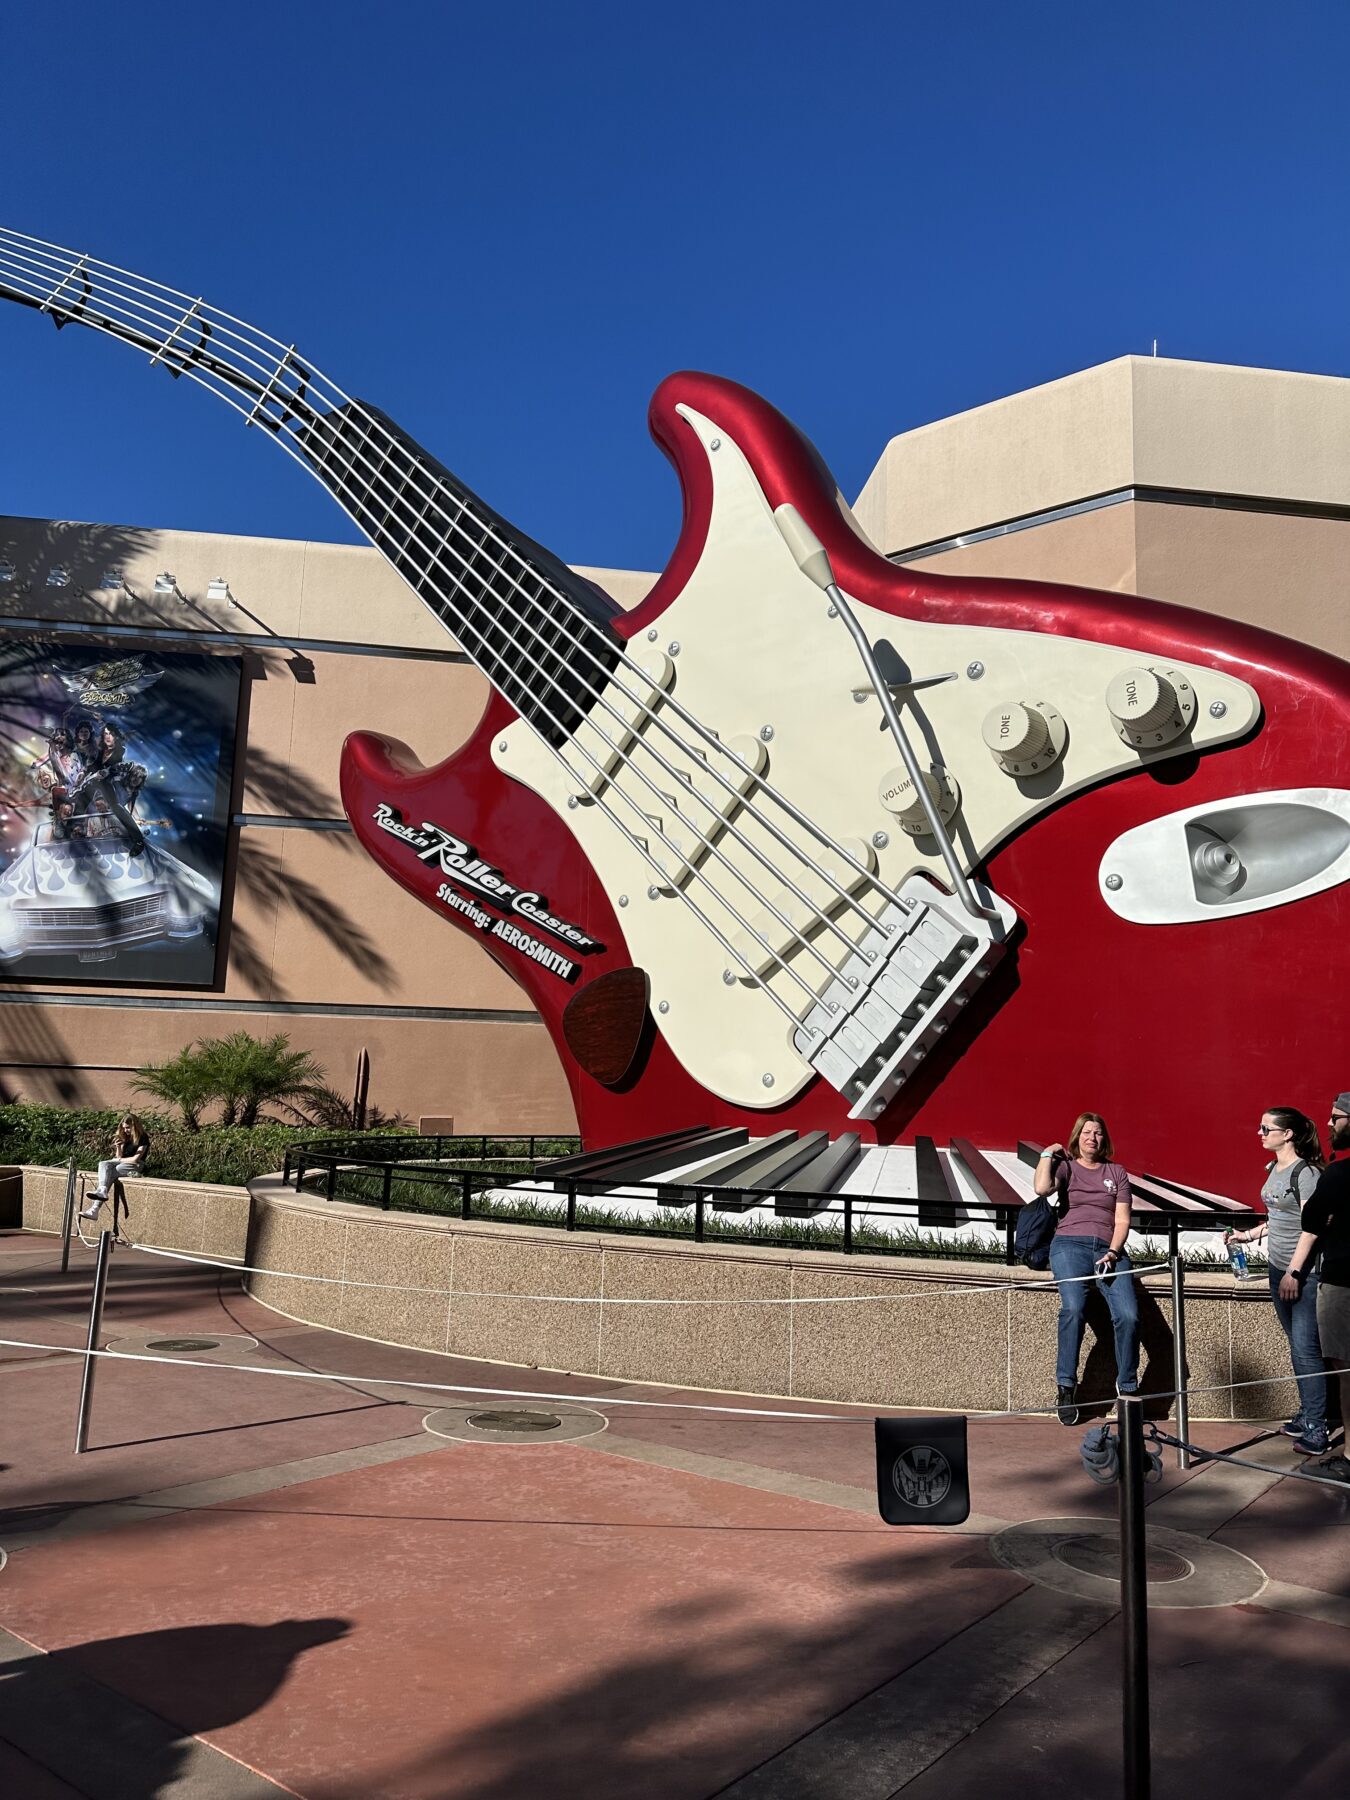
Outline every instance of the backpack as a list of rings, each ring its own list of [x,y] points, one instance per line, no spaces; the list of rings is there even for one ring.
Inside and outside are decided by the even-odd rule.
[[[1306,1159],[1298,1159],[1289,1166],[1285,1198],[1292,1206],[1301,1210],[1303,1203],[1299,1187],[1299,1176],[1304,1169],[1310,1166]],[[1275,1166],[1273,1162],[1267,1166],[1269,1171],[1273,1171]]]
[[[1045,1270],[1049,1265],[1049,1249],[1061,1216],[1057,1196],[1038,1196],[1020,1209],[1015,1227],[1014,1254],[1017,1260],[1032,1270]],[[1052,1167],[1052,1178],[1058,1163],[1058,1157]]]

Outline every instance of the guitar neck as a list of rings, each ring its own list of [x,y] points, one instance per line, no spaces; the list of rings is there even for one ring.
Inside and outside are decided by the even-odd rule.
[[[0,297],[48,313],[58,328],[75,323],[132,345],[176,378],[187,376],[265,432],[319,481],[506,699],[534,728],[556,744],[572,734],[618,655],[618,643],[608,624],[615,607],[553,555],[514,528],[379,410],[351,398],[289,346],[193,297],[91,258],[0,228]]]

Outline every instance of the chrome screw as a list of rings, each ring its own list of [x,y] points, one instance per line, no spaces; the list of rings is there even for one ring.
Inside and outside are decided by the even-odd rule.
[[[568,809],[576,809],[579,804],[577,796],[569,796],[567,802]]]
[[[679,640],[674,640],[668,646],[668,654],[673,657],[679,654],[681,647]]]
[[[774,736],[774,728],[770,725],[765,725],[760,730],[759,735],[762,741],[766,743],[771,741]]]
[[[1226,715],[1227,709],[1226,703],[1221,700],[1215,700],[1210,705],[1209,710],[1211,717],[1218,719],[1222,718]]]
[[[966,673],[969,679],[974,680],[981,679],[985,672],[985,665],[980,661],[976,660],[967,665]]]
[[[854,690],[853,697],[855,703],[860,704],[865,703],[870,696],[868,691],[864,690]]]
[[[497,747],[499,752],[504,752],[507,750],[508,746],[507,740],[503,739],[498,741]]]
[[[668,1002],[664,1000],[658,1003],[658,1012],[663,1015],[668,1013],[670,1009]]]
[[[1113,873],[1106,876],[1104,886],[1111,891],[1119,891],[1124,885],[1122,876]]]
[[[772,1088],[775,1084],[775,1076],[771,1073],[765,1073],[762,1077],[762,1085],[766,1088]]]
[[[659,887],[654,884],[648,887],[647,892],[647,896],[650,900],[654,900],[659,897],[660,891]]]
[[[650,628],[647,633],[647,638],[649,642],[655,642],[659,635],[656,628]]]
[[[736,984],[737,977],[731,969],[725,969],[722,974],[723,983],[728,986],[732,986]]]
[[[827,610],[827,617],[834,618],[838,616],[838,609],[834,604],[830,604]]]
[[[883,831],[878,831],[873,834],[872,841],[873,846],[879,849],[883,849],[889,845],[889,836],[887,832]]]
[[[623,894],[618,897],[618,904],[621,908],[625,907],[629,904],[629,900],[627,894]]]
[[[720,438],[715,438],[710,441],[710,449],[714,452],[718,451],[721,447],[721,442]]]

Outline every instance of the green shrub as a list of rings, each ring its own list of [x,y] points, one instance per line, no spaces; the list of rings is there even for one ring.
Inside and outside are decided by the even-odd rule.
[[[207,1126],[196,1130],[157,1112],[139,1112],[152,1141],[148,1174],[168,1180],[237,1185],[281,1168],[288,1145],[316,1135],[312,1129],[278,1124],[262,1124],[251,1127]],[[0,1104],[0,1163],[64,1166],[73,1150],[79,1168],[92,1172],[101,1158],[111,1155],[113,1135],[124,1112],[120,1109],[71,1108],[31,1103]],[[380,1133],[367,1133],[353,1139],[353,1148],[379,1155]]]

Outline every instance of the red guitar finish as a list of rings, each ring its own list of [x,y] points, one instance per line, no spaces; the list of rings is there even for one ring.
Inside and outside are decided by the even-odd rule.
[[[1291,787],[1350,788],[1350,665],[1261,630],[1172,605],[1064,586],[924,574],[889,564],[857,537],[840,510],[835,486],[811,445],[771,406],[738,385],[702,374],[672,375],[653,397],[650,428],[678,471],[684,495],[684,527],[669,566],[646,602],[615,625],[629,639],[658,619],[688,580],[704,545],[712,502],[707,460],[677,403],[724,422],[749,460],[771,506],[791,501],[827,548],[841,586],[858,600],[903,619],[1060,634],[1137,651],[1144,660],[1201,663],[1250,682],[1262,698],[1264,717],[1247,741],[1112,778],[1041,813],[988,860],[988,881],[1015,906],[1027,929],[951,1041],[929,1057],[874,1128],[883,1143],[918,1133],[1006,1148],[1021,1138],[1061,1138],[1084,1107],[1106,1114],[1126,1163],[1219,1191],[1246,1193],[1257,1178],[1255,1126],[1264,1107],[1295,1104],[1320,1120],[1330,1096],[1350,1084],[1350,1058],[1333,981],[1350,945],[1350,883],[1261,912],[1176,925],[1131,925],[1106,908],[1096,886],[1100,857],[1121,832],[1189,805]],[[609,1089],[580,1070],[562,1035],[562,1010],[580,987],[631,963],[620,920],[574,840],[545,802],[494,767],[489,746],[516,713],[495,693],[471,742],[441,765],[424,769],[404,744],[363,732],[348,738],[342,758],[343,804],[362,843],[400,885],[483,941],[539,1008],[567,1070],[584,1141],[591,1148],[692,1124],[749,1124],[757,1136],[784,1126],[850,1130],[847,1102],[820,1078],[781,1109],[745,1112],[704,1092],[651,1031],[623,1083]],[[438,899],[447,875],[373,822],[381,803],[411,822],[434,821],[604,947],[582,958],[573,984]]]
[[[1106,1112],[1126,1163],[1221,1192],[1249,1193],[1256,1177],[1255,1125],[1264,1107],[1293,1104],[1316,1116],[1350,1080],[1336,989],[1350,937],[1350,665],[1258,630],[1170,605],[1054,585],[944,577],[891,566],[855,535],[818,454],[777,411],[738,385],[696,373],[673,376],[655,394],[650,423],[684,487],[684,526],[670,566],[642,607],[605,624],[589,586],[496,515],[378,410],[351,398],[288,345],[184,293],[34,238],[0,228],[0,298],[99,332],[222,399],[317,478],[499,686],[470,744],[437,768],[423,768],[403,744],[359,732],[343,748],[343,802],[361,842],[403,887],[480,939],[532,997],[566,1066],[588,1148],[696,1125],[849,1130],[849,1101],[813,1069],[821,1063],[868,1117],[869,1081],[896,1098],[864,1131],[886,1142],[911,1133],[996,1147],[1065,1136],[1078,1110]],[[1086,750],[1060,796],[1035,762],[985,815],[985,880],[1021,921],[1006,954],[960,990],[932,979],[950,950],[929,882],[913,907],[892,898],[869,914],[869,964],[828,962],[824,991],[757,939],[807,998],[806,1059],[769,1007],[801,1017],[756,966],[753,919],[741,947],[695,909],[701,849],[680,849],[683,793],[657,792],[671,864],[650,857],[630,913],[617,912],[564,817],[630,881],[653,809],[631,796],[628,840],[602,838],[604,785],[628,751],[620,744],[594,784],[582,767],[617,637],[644,635],[642,677],[678,717],[683,704],[653,623],[671,608],[690,621],[679,691],[712,696],[738,780],[757,758],[817,797],[796,811],[832,843],[862,828],[900,866],[876,805],[905,791],[872,763],[864,789],[848,787],[866,723],[838,682],[819,585],[791,544],[802,519],[824,545],[839,586],[855,605],[907,622],[975,636],[1014,672],[1037,659],[1003,633],[1074,639],[1041,667],[1112,663],[1143,726],[1137,664],[1188,667],[1213,693],[1205,716],[1189,683],[1192,744],[1174,733],[1122,758],[1103,715],[1076,714]],[[1259,838],[1239,906],[1200,890],[1233,842],[1171,834],[1181,853],[1140,850],[1126,898],[1166,890],[1176,923],[1129,924],[1097,884],[1120,835],[1183,810],[1243,800]],[[696,808],[712,761],[695,736],[668,774]],[[678,1062],[658,1028],[665,1014],[686,1058],[742,1103],[714,1097]],[[801,879],[835,884],[807,836],[787,845]],[[674,1004],[625,943],[623,916],[678,990]],[[537,769],[565,739],[565,788]],[[678,890],[679,918],[637,908]],[[709,623],[739,637],[735,656],[708,642]],[[787,706],[778,731],[742,703]],[[659,731],[656,707],[626,691],[646,712],[632,736]],[[769,610],[806,587],[809,613]],[[799,513],[784,536],[763,505]],[[814,815],[845,789],[838,825]],[[889,987],[907,948],[918,975]],[[777,1109],[746,1106],[781,1082]],[[519,780],[498,770],[518,748]],[[709,454],[719,450],[716,507]],[[1254,693],[1264,713],[1246,728]]]

